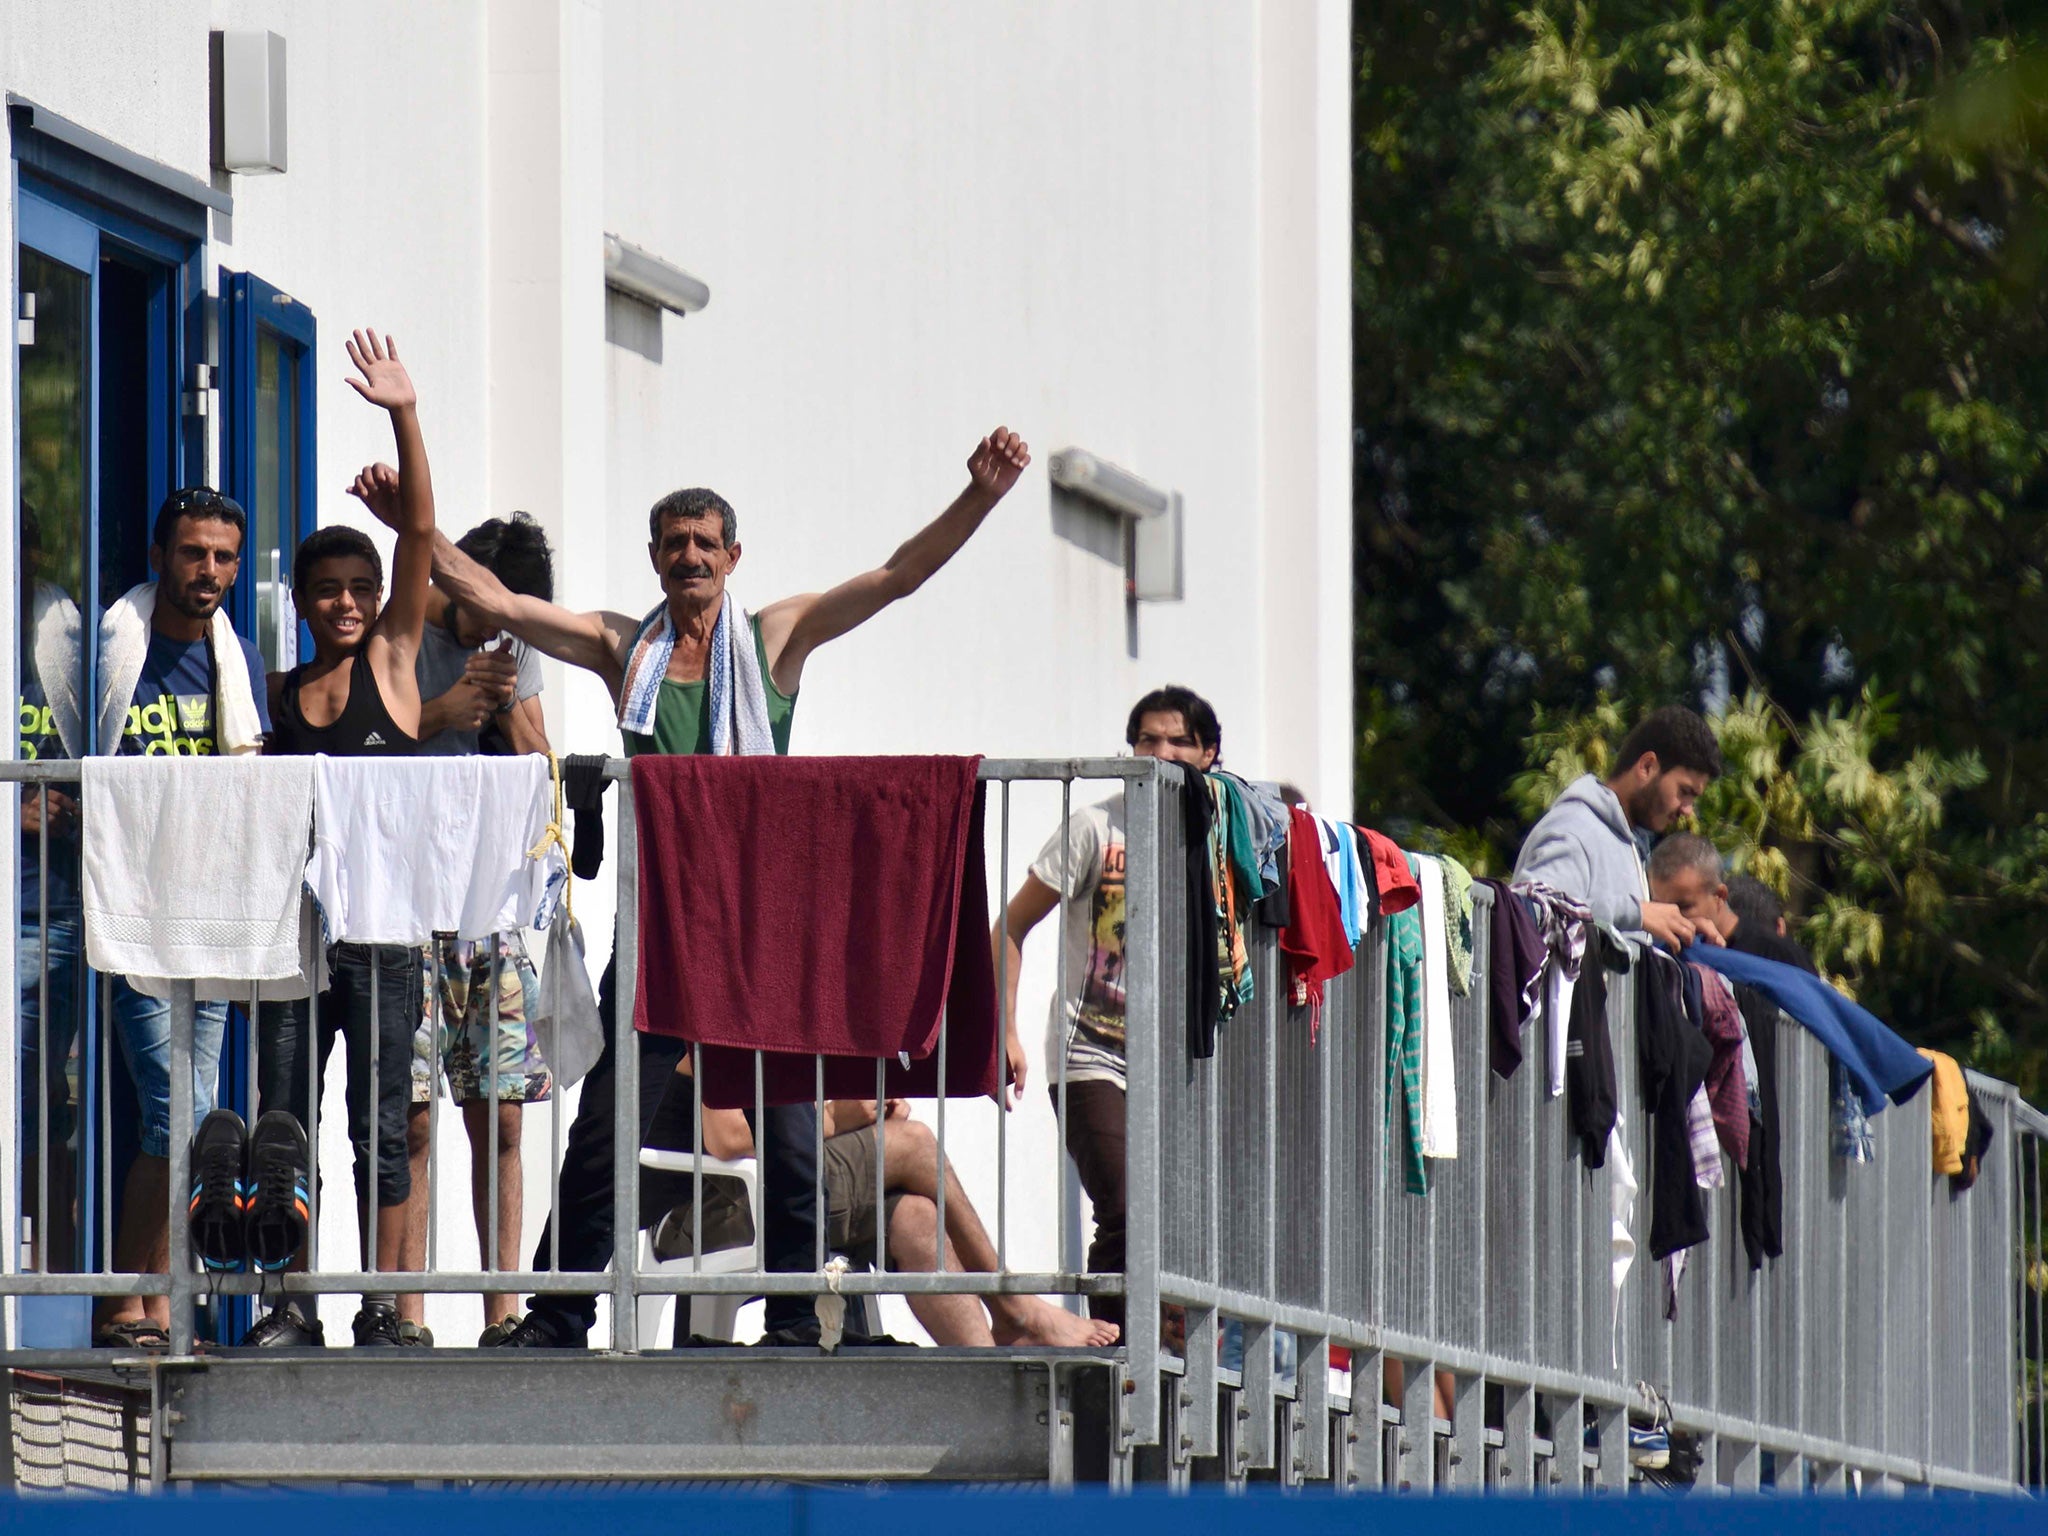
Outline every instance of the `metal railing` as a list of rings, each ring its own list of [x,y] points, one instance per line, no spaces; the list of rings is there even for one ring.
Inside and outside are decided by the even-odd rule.
[[[1079,784],[1121,788],[1126,847],[1128,1258],[1123,1275],[1088,1273],[1074,1247],[1079,1214],[1061,1161],[1015,1170],[1009,1115],[997,1115],[994,1166],[963,1171],[976,1196],[994,1183],[993,1271],[927,1270],[887,1268],[886,1213],[876,1210],[875,1266],[837,1279],[844,1295],[1124,1296],[1127,1324],[1111,1406],[1112,1474],[1128,1476],[1139,1447],[1162,1446],[1169,1480],[1212,1457],[1227,1479],[1274,1467],[1284,1481],[1560,1488],[1628,1483],[1627,1422],[1641,1380],[1658,1387],[1706,1455],[1701,1478],[1739,1487],[1839,1486],[1853,1478],[2006,1490],[2039,1479],[2048,1451],[2041,1404],[2043,1119],[2004,1084],[1972,1080],[1995,1134],[1976,1189],[1957,1197],[1929,1166],[1929,1093],[1878,1118],[1876,1166],[1846,1167],[1829,1156],[1826,1055],[1803,1029],[1780,1031],[1786,1256],[1752,1274],[1737,1240],[1734,1185],[1706,1196],[1711,1239],[1693,1252],[1676,1323],[1663,1320],[1660,1270],[1648,1258],[1647,1122],[1636,1093],[1632,986],[1616,977],[1608,999],[1626,1133],[1642,1188],[1631,1225],[1640,1249],[1614,1317],[1607,1170],[1584,1167],[1563,1101],[1547,1098],[1540,1039],[1515,1077],[1498,1080],[1487,1067],[1488,892],[1476,891],[1473,988],[1453,1006],[1460,1156],[1433,1163],[1429,1194],[1407,1195],[1385,1115],[1384,937],[1368,935],[1353,970],[1329,985],[1318,1027],[1290,1006],[1274,932],[1249,931],[1256,998],[1222,1027],[1213,1058],[1188,1053],[1182,777],[1143,758],[984,762],[996,917],[1013,887],[1012,787],[1057,785],[1063,827]],[[392,1272],[376,1262],[265,1278],[198,1274],[177,1196],[190,1188],[194,1006],[189,984],[173,995],[169,1272],[116,1273],[106,1229],[91,1273],[25,1268],[22,1244],[8,1243],[0,1296],[167,1294],[174,1357],[193,1350],[195,1306],[205,1292],[606,1294],[615,1353],[659,1347],[639,1334],[639,1297],[818,1294],[817,1271],[768,1273],[758,1222],[752,1264],[723,1273],[639,1265],[642,1164],[631,1154],[614,1159],[610,1274],[562,1270],[558,1245],[527,1271],[494,1268],[495,1229],[480,1268]],[[617,1018],[633,1018],[639,853],[631,832],[615,838]],[[1013,1268],[1012,1183],[1055,1213],[1059,1253],[1051,1268]],[[639,1054],[617,1051],[614,1145],[639,1147]],[[24,1212],[47,1247],[53,1147],[43,1147]],[[76,763],[0,765],[0,783],[75,784]],[[557,1205],[565,1123],[558,1089],[548,1141],[550,1210]],[[1065,1053],[1046,1061],[1059,1146],[1067,1141]],[[103,1227],[114,1186],[103,1107],[95,1120]],[[702,1134],[691,1180],[693,1252],[704,1261]],[[633,827],[630,775],[615,761],[617,827]],[[1242,1370],[1218,1363],[1229,1323],[1243,1327]],[[1147,1319],[1184,1315],[1186,1345],[1169,1347]],[[948,1165],[948,1115],[942,1098],[931,1109],[941,1168]],[[84,1051],[106,1088],[111,1053],[94,1040]],[[1275,1363],[1280,1335],[1297,1348],[1292,1382]],[[1059,996],[1067,993],[1065,932],[1054,940]],[[41,1134],[52,1126],[46,1078],[20,1091],[42,1095]],[[875,1188],[886,1191],[885,1140],[876,1141]],[[1351,1352],[1349,1377],[1329,1370],[1333,1348]],[[40,1028],[51,1029],[47,946]],[[946,1181],[939,1181],[939,1234],[946,1233]],[[702,1128],[702,1073],[689,1112]]]

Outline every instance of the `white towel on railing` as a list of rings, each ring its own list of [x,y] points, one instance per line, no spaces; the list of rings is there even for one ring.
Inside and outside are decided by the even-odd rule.
[[[288,758],[89,757],[82,762],[82,885],[87,961],[97,970],[141,980],[189,980],[226,986],[222,995],[247,997],[250,981],[291,984],[304,975],[301,930],[303,875],[313,804],[313,761]]]
[[[437,933],[472,939],[512,930],[547,926],[568,872],[560,844],[543,840],[551,821],[553,797],[548,759],[539,756],[493,757],[341,758],[315,757],[313,855],[305,867],[305,880],[319,905],[327,941],[423,946]]]
[[[1451,1012],[1445,882],[1441,862],[1424,854],[1415,859],[1420,887],[1424,946],[1423,994],[1424,1027],[1420,1085],[1423,1106],[1421,1152],[1426,1158],[1456,1159],[1458,1152],[1455,1046]]]

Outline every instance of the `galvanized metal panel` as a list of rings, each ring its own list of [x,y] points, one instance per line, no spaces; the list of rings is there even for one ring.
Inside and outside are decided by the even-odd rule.
[[[177,1418],[164,1450],[172,1480],[659,1478],[736,1477],[1044,1479],[1048,1473],[1048,1369],[990,1354],[905,1352],[901,1358],[785,1358],[754,1352],[700,1351],[626,1359],[519,1351],[414,1360],[338,1352],[326,1358],[167,1367],[167,1403]]]

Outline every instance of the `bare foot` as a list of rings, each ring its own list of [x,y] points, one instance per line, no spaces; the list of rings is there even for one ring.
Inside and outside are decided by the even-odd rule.
[[[1053,1347],[1100,1348],[1114,1344],[1121,1334],[1117,1325],[1104,1320],[1083,1318],[1037,1297],[1010,1297],[1015,1309],[1004,1308],[1009,1315],[992,1319],[993,1340],[998,1346],[1035,1345]]]

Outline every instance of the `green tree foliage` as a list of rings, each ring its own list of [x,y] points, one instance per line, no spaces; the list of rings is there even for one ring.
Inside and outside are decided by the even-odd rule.
[[[1643,707],[1677,698],[1729,710],[1722,731],[1737,769],[1704,807],[1707,830],[1788,891],[1827,964],[1909,1033],[2017,1071],[2048,1047],[2048,612],[2048,313],[2048,57],[2000,7],[1870,0],[1738,0],[1425,7],[1378,2],[1358,9],[1356,320],[1359,806],[1382,822],[1452,827],[1505,863],[1555,771],[1612,744]]]

